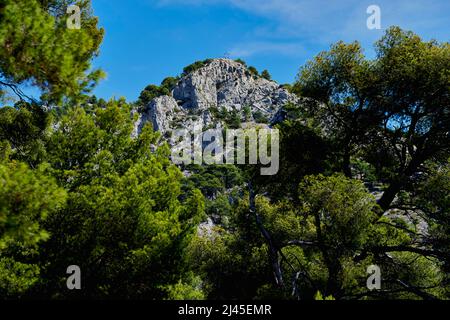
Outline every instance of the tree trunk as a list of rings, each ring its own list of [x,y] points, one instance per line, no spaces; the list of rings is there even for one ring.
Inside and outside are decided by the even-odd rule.
[[[405,170],[398,174],[396,178],[394,179],[378,201],[378,205],[381,207],[382,211],[379,215],[380,216],[390,208],[390,206],[398,193],[403,187],[408,180],[417,170],[425,158],[420,155],[416,154],[411,161]]]
[[[249,193],[249,198],[250,214],[254,215],[257,225],[261,233],[265,239],[267,243],[269,251],[269,260],[272,267],[276,283],[280,288],[284,288],[284,284],[283,275],[281,267],[279,260],[278,249],[275,245],[270,234],[264,227],[262,223],[261,219],[256,210],[255,199],[255,194],[252,187],[250,182],[248,183]]]
[[[378,205],[380,206],[382,210],[380,214],[379,213],[380,216],[389,209],[391,204],[400,190],[403,184],[398,181],[393,181],[389,186],[384,192],[382,196],[378,201]]]
[[[326,291],[326,295],[332,295],[334,299],[339,299],[341,295],[340,284],[338,278],[339,280],[339,274],[341,269],[339,264],[339,260],[332,261],[328,260],[326,263],[327,265],[328,273],[328,277]]]
[[[350,151],[348,147],[346,147],[344,152],[343,159],[342,170],[346,177],[351,178],[352,178],[352,176],[350,164]]]

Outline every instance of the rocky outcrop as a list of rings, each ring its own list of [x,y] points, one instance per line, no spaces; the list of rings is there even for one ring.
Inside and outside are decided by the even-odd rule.
[[[136,132],[139,133],[141,128],[146,122],[151,121],[154,129],[165,133],[174,129],[198,125],[209,127],[218,125],[225,120],[217,116],[217,112],[235,113],[244,121],[260,122],[262,117],[269,122],[280,119],[281,109],[288,103],[301,103],[300,98],[290,93],[275,82],[264,79],[251,73],[245,65],[228,59],[215,59],[199,69],[181,78],[173,89],[170,96],[163,96],[153,99],[148,105],[143,107],[136,125]]]

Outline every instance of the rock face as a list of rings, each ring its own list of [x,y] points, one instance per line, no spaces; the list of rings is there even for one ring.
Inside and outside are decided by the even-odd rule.
[[[151,122],[154,130],[159,131],[167,131],[168,128],[170,128],[170,123],[178,107],[177,102],[170,96],[160,96],[150,101],[150,103],[139,114],[138,120],[135,125],[135,130],[139,133],[147,122]]]
[[[136,133],[138,134],[145,123],[151,121],[154,129],[166,133],[174,129],[188,127],[194,125],[206,127],[219,126],[225,121],[223,114],[233,115],[244,122],[259,122],[266,121],[271,122],[279,119],[282,107],[289,103],[299,104],[300,99],[276,83],[254,75],[241,63],[226,59],[214,59],[201,68],[181,78],[173,89],[170,96],[161,96],[154,99],[147,105],[143,107],[136,125]],[[217,115],[222,113],[222,117]]]

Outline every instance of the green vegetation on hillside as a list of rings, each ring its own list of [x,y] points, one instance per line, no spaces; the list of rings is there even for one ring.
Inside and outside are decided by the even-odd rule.
[[[133,136],[135,121],[131,105],[123,99],[106,101],[89,95],[89,91],[102,75],[100,71],[89,72],[92,58],[97,54],[103,33],[90,9],[90,1],[81,1],[84,28],[78,32],[64,28],[66,1],[6,1],[0,2],[0,96],[5,102],[16,96],[12,105],[0,108],[0,299],[30,298],[35,299],[275,299],[329,300],[368,299],[450,299],[450,44],[433,41],[426,42],[413,33],[392,26],[376,44],[377,58],[368,61],[358,43],[336,43],[304,65],[290,91],[309,98],[307,104],[285,106],[286,120],[277,124],[280,134],[280,169],[275,176],[260,176],[258,165],[175,166],[171,163],[169,145],[147,124],[137,138]],[[240,128],[242,119],[264,122],[264,114],[252,114],[247,106],[242,113],[211,109],[213,116],[232,128]],[[144,105],[157,96],[170,93],[180,78],[165,78],[159,86],[147,86],[138,101]],[[82,290],[69,290],[66,285],[67,269],[71,264],[81,267]],[[366,285],[367,267],[377,265],[381,271],[381,290],[369,290]],[[31,100],[19,90],[27,80],[43,91],[39,101]],[[187,75],[211,61],[206,59],[186,67],[182,74]],[[247,67],[250,75],[259,76],[255,68]],[[264,70],[260,76],[268,80],[271,75]]]

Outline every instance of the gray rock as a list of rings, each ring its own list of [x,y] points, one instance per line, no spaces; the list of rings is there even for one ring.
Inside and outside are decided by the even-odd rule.
[[[177,102],[175,101],[173,97],[167,96],[160,96],[150,101],[148,105],[143,108],[141,112],[136,110],[139,114],[137,122],[135,124],[135,135],[140,133],[143,127],[147,122],[151,122],[154,130],[163,132],[167,132],[170,128],[171,122],[178,108]]]
[[[219,120],[214,118],[211,108],[215,108],[219,110],[223,108],[228,111],[239,112],[242,118],[244,108],[248,107],[252,115],[257,111],[269,120],[279,120],[282,107],[288,103],[301,103],[301,99],[290,93],[275,82],[260,77],[256,77],[249,72],[246,66],[229,59],[215,59],[203,67],[183,77],[172,91],[172,96],[163,96],[153,99],[148,105],[143,108],[138,120],[135,131],[139,133],[141,128],[147,121],[151,121],[155,130],[165,133],[171,130],[179,128],[187,128],[197,124],[206,127],[221,125]]]

